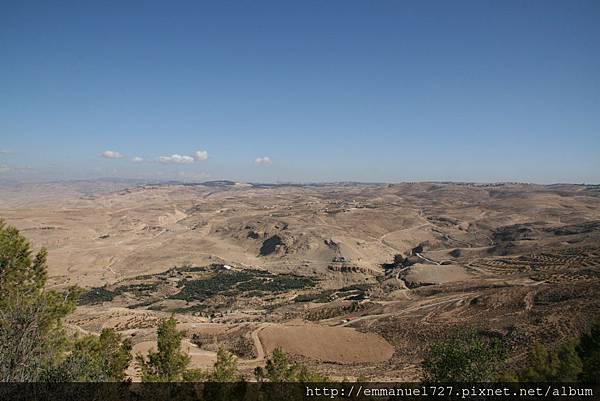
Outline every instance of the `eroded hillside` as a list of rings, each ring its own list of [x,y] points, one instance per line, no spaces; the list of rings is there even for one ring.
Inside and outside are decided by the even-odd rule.
[[[211,365],[219,343],[239,355],[242,369],[252,370],[276,346],[333,377],[418,378],[418,364],[423,347],[429,342],[467,328],[502,339],[516,364],[534,340],[548,343],[581,330],[600,307],[600,190],[593,186],[564,185],[546,186],[515,184],[479,185],[434,183],[386,185],[365,184],[291,185],[259,185],[224,183],[220,185],[146,185],[93,188],[62,184],[0,189],[0,216],[21,230],[35,246],[49,249],[50,286],[80,285],[86,290],[69,326],[82,332],[98,332],[109,325],[133,338],[135,352],[144,352],[154,344],[156,321],[174,312],[186,332],[186,348],[197,367]]]

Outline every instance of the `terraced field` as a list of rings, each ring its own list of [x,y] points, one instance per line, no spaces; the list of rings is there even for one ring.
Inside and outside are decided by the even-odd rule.
[[[269,185],[222,183],[215,185],[145,185],[92,192],[87,184],[84,194],[67,185],[22,188],[18,191],[0,189],[0,215],[25,233],[35,246],[49,248],[50,287],[78,285],[85,290],[77,310],[68,320],[68,327],[76,333],[98,333],[104,327],[113,327],[132,340],[136,353],[155,347],[157,321],[174,313],[186,335],[185,347],[196,367],[209,367],[215,360],[217,347],[223,346],[239,356],[240,367],[249,377],[277,345],[315,370],[333,377],[412,380],[420,378],[419,361],[429,342],[460,335],[466,330],[500,339],[516,364],[534,341],[550,345],[581,332],[600,309],[600,194],[595,187],[572,185],[476,184],[426,183],[389,185],[377,184]],[[44,192],[36,204],[36,192]],[[19,195],[28,200],[19,204]],[[135,366],[130,373],[136,379]]]
[[[532,278],[545,281],[567,281],[588,280],[596,278],[600,275],[600,248],[588,247],[573,247],[551,252],[532,253],[515,257],[492,258],[478,259],[466,264],[470,268],[499,275],[512,275],[524,273],[529,273]]]

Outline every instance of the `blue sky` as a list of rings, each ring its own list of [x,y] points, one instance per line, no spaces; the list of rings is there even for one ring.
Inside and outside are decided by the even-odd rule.
[[[26,0],[0,3],[0,179],[32,180],[115,177],[197,180],[228,179],[247,181],[415,181],[422,180],[562,182],[600,183],[600,1],[262,1],[216,2],[182,1],[30,2]]]

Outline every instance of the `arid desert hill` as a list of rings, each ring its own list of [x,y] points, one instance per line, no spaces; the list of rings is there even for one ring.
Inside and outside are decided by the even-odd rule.
[[[18,228],[37,247],[49,249],[49,287],[79,285],[86,290],[76,313],[69,320],[71,328],[84,332],[98,332],[104,327],[113,327],[134,339],[134,351],[145,352],[154,344],[156,321],[174,312],[186,334],[186,345],[196,367],[212,363],[218,343],[226,346],[240,357],[240,366],[249,370],[259,365],[276,346],[317,369],[337,377],[417,378],[421,351],[428,342],[467,327],[502,338],[517,362],[533,341],[549,342],[577,332],[600,308],[600,187],[583,185],[471,184],[447,183],[268,185],[215,182],[200,184],[157,184],[101,181],[0,186],[0,217]]]

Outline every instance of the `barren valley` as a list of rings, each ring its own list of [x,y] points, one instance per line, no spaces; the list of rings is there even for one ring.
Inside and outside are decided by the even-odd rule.
[[[249,375],[278,346],[294,358],[336,379],[362,377],[373,380],[418,380],[423,348],[431,341],[456,335],[467,329],[502,340],[517,365],[533,342],[549,343],[581,331],[600,310],[600,186],[577,185],[485,184],[442,183],[277,185],[246,184],[223,181],[200,184],[87,181],[58,183],[7,185],[0,187],[0,217],[18,228],[35,246],[48,248],[49,288],[77,285],[84,289],[77,311],[68,317],[67,325],[73,332],[96,333],[109,326],[132,339],[134,352],[142,353],[155,346],[157,321],[173,313],[186,334],[185,347],[194,367],[208,367],[214,362],[219,345],[238,355],[240,368]]]

